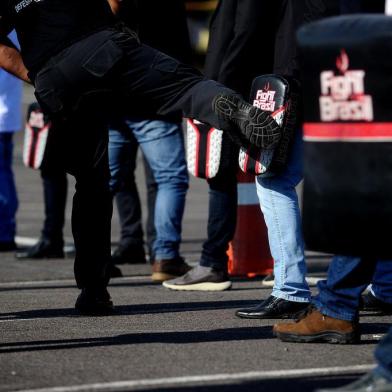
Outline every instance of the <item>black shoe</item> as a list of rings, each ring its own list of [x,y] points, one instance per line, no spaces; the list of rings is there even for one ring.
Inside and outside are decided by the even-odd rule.
[[[106,288],[96,289],[90,289],[86,288],[81,291],[78,297],[75,304],[75,309],[80,313],[84,315],[110,315],[114,313],[113,303],[108,292]]]
[[[339,388],[329,389],[320,389],[316,392],[377,392],[392,392],[392,382],[384,377],[376,371],[372,371],[359,379],[345,386]]]
[[[17,249],[17,246],[15,242],[13,241],[7,241],[1,242],[0,240],[0,252],[9,252],[13,251]]]
[[[237,95],[223,94],[218,94],[213,101],[213,110],[222,119],[238,127],[244,137],[249,142],[257,147],[265,149],[272,149],[276,147],[280,140],[282,135],[282,130],[269,112],[266,112],[246,102]]]
[[[120,244],[115,250],[112,255],[112,260],[113,264],[146,264],[146,258],[145,251],[142,245],[124,245]]]
[[[368,293],[362,296],[362,299],[361,310],[375,312],[383,314],[388,315],[392,314],[392,303],[388,303],[381,300],[374,296],[372,292],[369,291]]]
[[[226,272],[215,270],[210,267],[206,267],[198,265],[181,277],[163,282],[163,286],[172,290],[193,291],[221,291],[229,289],[231,287],[231,283]]]
[[[62,241],[56,242],[52,241],[48,238],[42,237],[35,245],[22,252],[18,252],[15,256],[19,259],[33,259],[54,258],[64,258],[63,243]]]
[[[254,307],[246,309],[241,309],[236,312],[236,316],[241,318],[262,319],[278,319],[295,318],[305,310],[309,306],[309,302],[298,302],[290,301],[278,298],[273,296],[269,296],[266,300],[262,302],[258,305]]]
[[[123,277],[123,274],[120,268],[114,265],[110,265],[109,268],[109,274],[110,278],[114,278]]]

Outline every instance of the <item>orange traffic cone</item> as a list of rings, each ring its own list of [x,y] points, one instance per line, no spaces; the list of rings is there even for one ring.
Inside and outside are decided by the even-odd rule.
[[[232,276],[244,276],[253,277],[257,275],[269,275],[273,270],[273,259],[270,252],[266,225],[260,208],[256,190],[255,180],[255,176],[250,174],[246,174],[240,171],[237,176],[238,180],[238,196],[237,223],[235,235],[229,246],[228,254],[229,258],[229,274]]]

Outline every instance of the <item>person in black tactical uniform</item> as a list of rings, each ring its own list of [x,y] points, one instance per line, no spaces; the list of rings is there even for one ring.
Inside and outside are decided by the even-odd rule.
[[[82,290],[75,304],[77,311],[86,314],[103,314],[112,312],[113,304],[107,290],[108,278],[107,267],[110,260],[110,229],[112,209],[112,197],[108,186],[109,178],[107,148],[108,114],[115,115],[122,111],[128,114],[133,113],[140,115],[167,114],[181,109],[186,117],[195,118],[231,133],[237,140],[264,148],[274,148],[281,138],[281,129],[270,115],[248,104],[235,92],[216,82],[206,79],[197,71],[154,49],[140,43],[137,34],[118,23],[106,0],[7,0],[0,3],[0,67],[26,81],[34,84],[36,97],[43,108],[57,125],[57,136],[61,141],[62,149],[57,152],[66,170],[76,178],[76,190],[73,201],[72,224],[76,252],[74,269],[78,288]],[[12,28],[16,29],[21,47],[20,53],[6,37]]]

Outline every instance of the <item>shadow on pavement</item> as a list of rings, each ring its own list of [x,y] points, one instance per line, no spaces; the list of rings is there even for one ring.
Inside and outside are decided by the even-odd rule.
[[[232,309],[251,306],[258,302],[251,300],[233,300],[231,301],[210,301],[196,302],[174,303],[138,304],[140,305],[124,305],[116,306],[116,312],[109,317],[143,314],[164,313],[186,312],[195,311],[217,310],[222,309]],[[23,311],[18,312],[0,313],[0,320],[7,320],[37,318],[77,317],[88,317],[86,316],[80,316],[74,308],[64,308],[62,309],[43,309]]]
[[[79,339],[46,340],[22,342],[0,343],[0,354],[7,353],[71,349],[78,348],[128,345],[156,343],[177,344],[185,344],[214,342],[269,339],[273,338],[270,325],[262,327],[229,328],[199,331],[162,332],[140,333],[136,333],[121,335],[110,337],[106,337]]]

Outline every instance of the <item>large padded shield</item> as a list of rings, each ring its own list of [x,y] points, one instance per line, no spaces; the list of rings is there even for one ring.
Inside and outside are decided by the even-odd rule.
[[[191,119],[187,119],[187,164],[188,170],[194,177],[209,179],[214,178],[220,171],[225,170],[230,163],[230,141],[227,135],[221,130],[214,128],[207,124]]]
[[[302,77],[304,97],[304,172],[303,221],[305,241],[309,249],[330,253],[388,258],[392,256],[391,234],[392,228],[392,18],[381,15],[353,15],[327,19],[304,26],[298,31],[298,40],[302,62]]]
[[[250,102],[260,109],[271,113],[271,115],[282,128],[282,136],[277,146],[273,149],[266,150],[258,148],[254,146],[242,147],[239,154],[239,166],[243,172],[256,175],[263,177],[269,177],[278,174],[284,170],[286,166],[297,126],[298,110],[298,98],[299,86],[297,81],[292,78],[288,78],[275,74],[269,74],[256,77],[253,81],[250,96]]]

